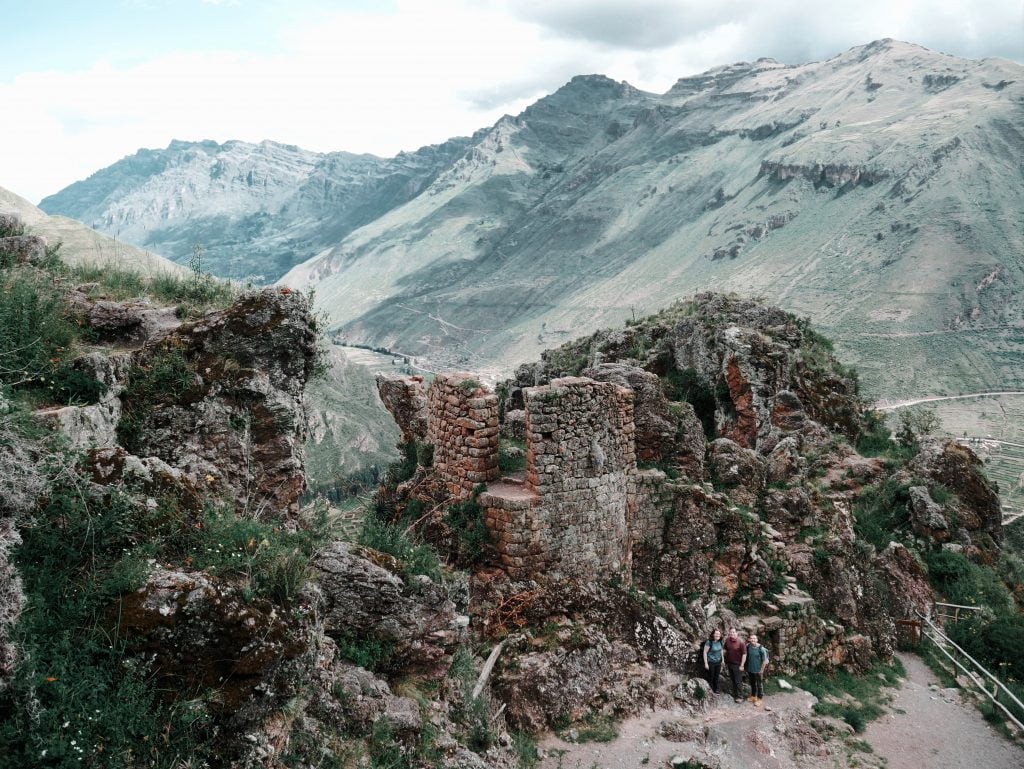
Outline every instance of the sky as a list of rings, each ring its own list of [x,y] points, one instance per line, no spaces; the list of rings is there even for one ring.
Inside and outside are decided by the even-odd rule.
[[[818,60],[879,38],[891,37],[969,58],[1002,57],[1024,62],[1024,0],[476,0],[0,0],[0,185],[35,202],[143,147],[162,148],[172,140],[274,140],[317,151],[367,152],[387,156],[475,131],[557,89],[574,75],[600,73],[650,91],[665,92],[677,79],[718,65],[769,56],[790,64]]]

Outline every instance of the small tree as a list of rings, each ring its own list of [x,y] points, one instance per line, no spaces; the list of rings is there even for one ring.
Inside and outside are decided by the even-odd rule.
[[[189,263],[196,285],[200,282],[203,275],[202,266],[202,262],[204,250],[204,246],[199,243],[193,245]]]
[[[900,413],[899,426],[896,436],[900,445],[910,448],[916,448],[922,439],[936,432],[941,426],[941,420],[933,408],[909,409]]]

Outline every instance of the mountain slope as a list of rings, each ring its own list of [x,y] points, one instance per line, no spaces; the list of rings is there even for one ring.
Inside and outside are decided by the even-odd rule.
[[[584,331],[622,320],[705,286],[763,295],[822,324],[863,371],[871,392],[889,394],[995,389],[1019,380],[1024,371],[1023,263],[1024,67],[1000,60],[968,61],[888,39],[854,49],[825,62],[789,67],[767,59],[724,67],[679,82],[664,95],[648,94],[597,76],[578,78],[514,118],[503,119],[420,197],[350,235],[332,251],[291,271],[284,283],[315,286],[347,338],[438,357],[453,365],[511,362]]]
[[[132,268],[146,275],[164,272],[175,273],[185,273],[184,269],[158,255],[137,247],[121,242],[88,228],[79,222],[63,216],[50,216],[20,196],[0,187],[0,213],[16,213],[28,227],[31,234],[42,235],[52,244],[59,242],[62,244],[60,254],[63,260],[71,264],[103,265],[109,263],[114,263],[123,268]]]
[[[42,210],[72,216],[101,231],[152,249],[179,263],[187,264],[196,244],[202,244],[205,266],[221,277],[272,282],[292,266],[314,256],[360,226],[420,192],[437,172],[463,151],[468,139],[455,139],[437,147],[427,147],[388,159],[342,152],[322,154],[268,141],[257,144],[235,141],[173,142],[164,150],[144,149],[41,201]]]
[[[762,295],[818,322],[862,371],[868,393],[889,398],[1010,388],[1024,376],[1024,263],[1024,67],[1004,60],[969,61],[888,39],[855,48],[824,62],[789,66],[767,59],[721,67],[678,81],[666,94],[651,94],[598,75],[577,77],[554,94],[472,136],[389,160],[347,155],[316,156],[276,145],[182,145],[156,153],[168,169],[130,171],[150,161],[127,159],[43,202],[49,210],[72,211],[103,228],[134,227],[132,238],[186,257],[193,242],[204,242],[218,274],[272,276],[289,264],[311,255],[281,280],[290,286],[313,287],[343,339],[429,357],[435,367],[471,367],[496,373],[585,331],[614,324],[708,287]],[[277,186],[252,168],[262,156],[291,157],[299,170]],[[171,184],[180,171],[193,187]],[[231,168],[213,179],[218,162]]]

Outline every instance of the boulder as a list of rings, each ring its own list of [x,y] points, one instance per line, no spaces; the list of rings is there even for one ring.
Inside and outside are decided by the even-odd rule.
[[[0,238],[24,235],[25,227],[21,217],[17,214],[0,212]]]
[[[930,612],[933,599],[932,591],[928,581],[926,569],[904,545],[895,542],[891,542],[876,558],[874,566],[890,589],[890,604],[889,609],[892,615],[898,618],[916,618],[917,613],[926,614]]]
[[[20,235],[21,236],[0,237],[0,264],[27,264],[39,266],[46,262],[48,244],[46,239],[40,236]]]
[[[766,459],[753,449],[745,448],[728,438],[720,438],[710,443],[709,450],[709,463],[712,476],[725,486],[730,487],[732,496],[739,502],[750,505],[765,484],[767,468]]]
[[[943,542],[949,539],[949,523],[944,512],[944,507],[933,500],[927,487],[923,486],[915,486],[909,488],[911,523],[914,532],[920,536],[928,538],[936,542]]]
[[[265,520],[283,518],[293,526],[305,486],[304,451],[307,423],[303,398],[305,385],[315,368],[319,355],[308,299],[289,289],[267,289],[243,295],[228,309],[208,313],[199,320],[181,325],[156,345],[148,345],[135,353],[135,364],[144,369],[164,354],[176,353],[195,374],[192,385],[141,399],[145,408],[137,412],[137,434],[131,447],[136,455],[157,457],[170,466],[187,474],[194,485],[233,499],[238,512]],[[128,411],[139,405],[130,382],[121,397]]]
[[[797,479],[804,469],[806,462],[800,454],[799,447],[799,441],[794,437],[785,437],[776,444],[767,458],[767,483],[788,483]]]
[[[112,608],[111,613],[117,622],[119,636],[126,640],[128,652],[151,659],[154,672],[161,684],[183,696],[215,687],[219,693],[213,705],[226,715],[238,709],[272,673],[274,666],[301,656],[308,646],[303,636],[273,604],[266,600],[247,598],[226,580],[195,571],[157,569],[150,574],[143,588],[124,596],[119,606]]]
[[[989,561],[997,557],[1002,538],[1002,513],[996,488],[985,475],[982,461],[972,450],[953,440],[931,439],[923,442],[918,453],[906,469],[913,475],[941,485],[956,496],[953,506],[958,524],[976,550],[972,550],[981,560]]]
[[[387,667],[392,672],[415,672],[439,679],[445,674],[451,661],[451,653],[459,642],[463,627],[446,590],[425,576],[416,576],[409,585],[398,575],[398,563],[386,554],[338,540],[314,558],[317,580],[324,597],[323,617],[326,630],[333,638],[372,640],[387,646],[390,651]]]

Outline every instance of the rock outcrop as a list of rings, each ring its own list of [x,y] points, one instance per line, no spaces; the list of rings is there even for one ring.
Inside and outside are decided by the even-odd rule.
[[[400,566],[395,559],[382,553],[343,542],[335,542],[316,556],[314,564],[318,583],[323,594],[322,615],[326,632],[335,638],[380,643],[388,648],[387,670],[392,673],[416,673],[436,678],[443,677],[451,662],[451,654],[461,639],[462,632],[468,625],[468,617],[456,614],[456,608],[445,589],[424,575],[415,576],[408,585],[397,572]]]
[[[126,411],[133,415],[132,447],[185,473],[195,485],[233,499],[236,509],[256,518],[295,517],[304,487],[303,442],[306,430],[303,392],[316,364],[318,349],[307,300],[300,294],[286,290],[267,290],[242,296],[229,309],[209,313],[199,320],[184,324],[152,346],[144,346],[135,356],[132,377],[141,377],[151,368],[173,362],[181,378],[180,389],[152,396],[133,387],[131,377],[121,397]]]

